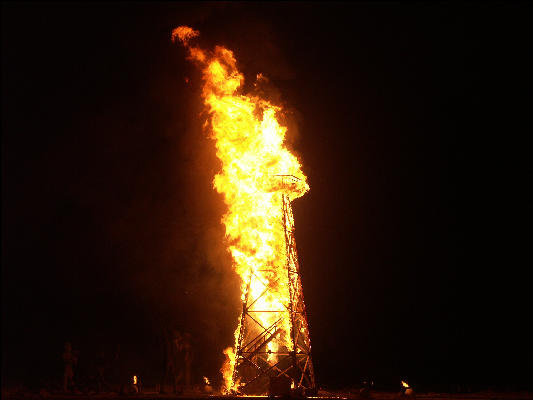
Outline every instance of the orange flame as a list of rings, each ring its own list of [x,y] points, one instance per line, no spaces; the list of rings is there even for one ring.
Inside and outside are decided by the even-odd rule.
[[[133,385],[137,385],[137,376],[134,375],[133,378]]]
[[[172,32],[171,38],[174,43],[176,40],[176,36],[181,42],[186,43],[191,39],[198,36],[199,32],[192,29],[192,28],[185,26],[182,26],[175,28]]]
[[[406,382],[402,380],[401,382],[403,387],[408,388],[409,388],[409,386]]]
[[[172,39],[178,38],[189,51],[189,58],[199,65],[203,73],[203,99],[210,116],[210,133],[215,142],[218,157],[221,162],[221,171],[214,177],[214,188],[223,195],[227,210],[221,221],[225,224],[228,249],[233,259],[233,267],[241,279],[241,299],[245,298],[247,289],[252,299],[258,298],[253,307],[257,310],[267,310],[272,312],[257,313],[262,326],[270,326],[279,320],[279,340],[268,342],[268,362],[274,365],[277,359],[276,353],[282,346],[292,350],[292,343],[290,339],[290,320],[287,305],[289,301],[288,278],[286,268],[287,258],[282,213],[282,193],[292,200],[305,194],[309,188],[297,157],[288,150],[284,143],[287,128],[279,124],[277,117],[282,108],[257,97],[243,94],[240,90],[245,79],[237,67],[237,62],[232,51],[220,46],[209,52],[190,45],[189,40],[200,34],[189,27],[181,26],[172,31]],[[226,392],[238,388],[239,382],[232,382],[236,358],[235,354],[240,328],[239,322],[235,334],[235,347],[224,350],[227,360],[221,370],[225,383]],[[297,178],[290,187],[280,179],[280,175],[290,175]],[[263,74],[257,74],[257,81],[267,81]],[[247,285],[252,275],[257,278],[248,289]],[[260,296],[266,287],[270,288],[270,295]]]
[[[204,376],[203,378],[204,382],[206,385],[210,385],[210,382],[208,378]]]

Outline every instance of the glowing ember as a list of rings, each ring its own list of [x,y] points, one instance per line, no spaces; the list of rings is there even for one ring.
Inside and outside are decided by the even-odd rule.
[[[287,252],[283,216],[283,195],[290,201],[305,194],[309,189],[299,161],[284,145],[287,128],[280,125],[277,118],[281,108],[257,97],[242,94],[239,90],[243,85],[244,77],[237,68],[233,52],[219,45],[210,53],[190,44],[190,40],[200,34],[189,27],[181,26],[172,31],[172,41],[180,40],[189,52],[189,58],[199,65],[203,72],[203,98],[210,115],[210,133],[216,144],[217,156],[221,162],[221,171],[214,177],[214,188],[223,195],[228,209],[221,221],[225,224],[228,247],[233,259],[233,267],[241,279],[241,297],[244,302],[246,297],[256,299],[251,310],[257,310],[257,322],[264,327],[276,326],[276,339],[265,344],[269,365],[275,365],[280,351],[294,351],[291,339],[291,321],[289,313],[289,279],[287,271]],[[228,359],[221,370],[225,383],[226,392],[237,389],[240,382],[232,382],[236,359],[235,349],[239,341],[240,320],[235,333],[235,346],[224,351]],[[290,186],[282,177],[293,176]],[[263,76],[259,73],[257,80],[263,80]],[[266,287],[270,292],[263,296]],[[289,224],[293,226],[291,213]]]

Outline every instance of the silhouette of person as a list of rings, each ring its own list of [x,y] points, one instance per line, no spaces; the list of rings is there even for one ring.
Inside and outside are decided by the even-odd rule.
[[[70,388],[74,386],[74,368],[77,363],[77,357],[72,351],[72,346],[70,342],[65,342],[64,346],[64,350],[63,357],[64,365],[63,388],[64,392],[68,392]]]
[[[183,352],[184,367],[185,377],[185,388],[190,390],[191,386],[191,369],[193,357],[192,347],[191,340],[191,336],[189,333],[185,333],[183,337],[182,342],[181,348]]]
[[[173,393],[179,393],[182,391],[180,384],[183,374],[181,358],[182,352],[182,337],[180,332],[176,330],[169,332],[165,330],[165,372],[161,387],[161,391],[164,392],[164,386],[168,381],[172,386]]]
[[[104,389],[106,382],[105,383],[105,378],[106,360],[104,351],[100,351],[97,356],[96,361],[97,376],[96,379],[97,388],[97,392],[102,392]]]

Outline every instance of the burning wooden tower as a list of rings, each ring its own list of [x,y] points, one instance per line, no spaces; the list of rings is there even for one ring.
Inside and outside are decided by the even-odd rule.
[[[246,394],[267,394],[276,386],[292,387],[305,393],[313,392],[316,388],[311,355],[311,349],[294,235],[294,223],[290,201],[304,195],[309,189],[298,158],[284,145],[287,128],[278,123],[278,117],[283,114],[282,108],[263,99],[257,94],[245,95],[240,89],[245,79],[237,68],[237,63],[232,51],[217,45],[213,51],[206,51],[190,43],[200,33],[189,27],[181,26],[172,31],[172,39],[181,41],[189,51],[189,56],[202,70],[203,87],[202,94],[208,115],[206,127],[215,143],[217,156],[222,167],[214,179],[214,188],[223,195],[227,210],[221,221],[225,226],[228,249],[232,256],[234,269],[241,279],[242,312],[237,324],[234,347],[226,348],[227,361],[221,370],[225,383],[225,391]],[[259,74],[254,85],[256,89],[265,83],[266,78]]]
[[[282,222],[285,241],[285,263],[284,274],[280,276],[278,268],[270,269],[267,264],[260,272],[271,279],[266,282],[254,273],[250,273],[243,300],[242,312],[238,332],[236,355],[232,378],[238,391],[245,394],[259,394],[274,390],[275,382],[287,382],[293,389],[298,389],[303,393],[312,393],[316,388],[311,353],[311,346],[302,288],[299,272],[299,266],[294,235],[294,224],[290,196],[291,189],[301,190],[301,181],[294,176],[282,175],[277,177],[281,182],[280,187],[287,193],[280,193],[282,213]],[[279,284],[286,285],[288,292],[288,299],[279,299],[277,308],[266,307],[261,300],[263,297],[279,298],[281,294],[277,291]],[[265,326],[262,321],[272,322]],[[252,290],[258,286],[261,290]],[[289,329],[285,329],[288,321]],[[272,303],[271,299],[265,303]]]

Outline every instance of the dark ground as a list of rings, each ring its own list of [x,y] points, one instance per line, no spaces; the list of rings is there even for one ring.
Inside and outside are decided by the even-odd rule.
[[[332,393],[328,396],[313,397],[313,399],[323,400],[332,399],[344,400],[348,399],[387,400],[413,400],[417,399],[436,400],[507,400],[526,400],[533,399],[533,394],[525,392],[506,393],[496,392],[484,392],[472,394],[426,393],[418,393],[412,398],[404,396],[400,393],[372,392],[370,396],[363,398],[356,393],[342,392],[337,393]],[[170,400],[174,399],[187,400],[203,399],[222,400],[233,400],[242,399],[242,397],[207,395],[185,396],[161,395],[150,393],[145,393],[132,396],[121,396],[105,394],[101,395],[83,396],[54,395],[24,396],[24,398],[45,398],[66,400],[77,399],[75,400],[96,399],[122,399],[126,400],[141,399],[166,399]],[[256,400],[267,398],[275,398],[282,399],[282,397],[274,397],[260,396],[258,397],[250,396],[245,399]],[[15,393],[5,397],[12,399],[19,398]],[[289,398],[288,400],[293,399],[297,398]]]

